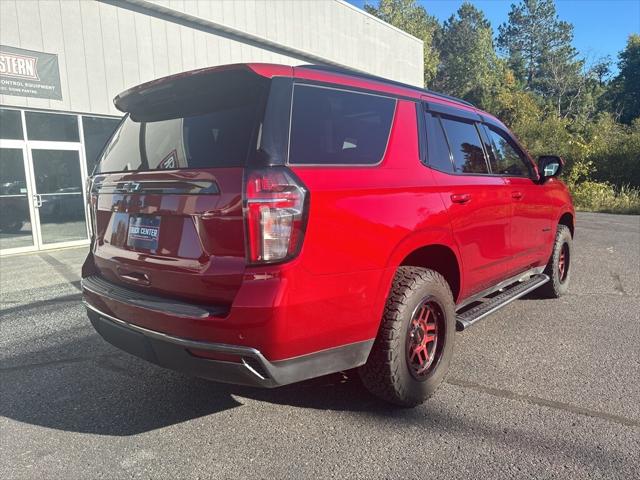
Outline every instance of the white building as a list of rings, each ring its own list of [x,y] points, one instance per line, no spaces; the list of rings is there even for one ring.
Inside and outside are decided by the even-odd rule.
[[[341,0],[0,0],[0,254],[88,243],[83,204],[84,179],[91,170],[102,147],[119,121],[120,113],[113,107],[112,98],[127,88],[158,77],[206,66],[244,62],[264,62],[290,64],[317,63],[348,67],[411,84],[421,86],[423,77],[423,46],[421,41]]]

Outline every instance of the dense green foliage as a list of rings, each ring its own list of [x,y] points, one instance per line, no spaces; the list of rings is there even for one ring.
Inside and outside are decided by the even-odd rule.
[[[377,0],[377,4],[364,6],[368,12],[424,40],[425,85],[434,90],[460,97],[497,116],[509,126],[533,155],[556,154],[563,156],[567,162],[566,179],[578,207],[590,210],[640,213],[640,34],[630,34],[626,48],[619,54],[617,75],[611,76],[611,60],[607,58],[588,61],[573,47],[573,25],[558,18],[554,0],[521,0],[511,6],[507,22],[494,30],[481,10],[466,2],[442,25],[417,0]]]

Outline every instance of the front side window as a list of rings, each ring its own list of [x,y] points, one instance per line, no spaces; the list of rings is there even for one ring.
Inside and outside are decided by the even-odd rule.
[[[494,155],[491,155],[491,164],[493,173],[502,175],[515,176],[529,176],[530,172],[528,166],[528,162],[524,155],[517,150],[511,143],[506,136],[489,127],[487,131],[493,146]]]
[[[307,85],[295,85],[294,90],[291,123],[289,163],[296,164],[329,165],[334,164],[351,165],[376,164],[380,162],[385,152],[396,104],[395,99],[381,96]]]
[[[475,125],[471,123],[451,119],[442,117],[442,122],[452,154],[455,173],[482,174],[489,173],[480,137]]]

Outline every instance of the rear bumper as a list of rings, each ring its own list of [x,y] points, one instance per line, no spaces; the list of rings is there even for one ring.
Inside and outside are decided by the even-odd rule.
[[[288,384],[360,366],[365,364],[374,340],[361,341],[292,358],[273,362],[268,361],[260,351],[249,347],[207,342],[177,337],[129,323],[106,313],[85,301],[89,318],[97,332],[107,341],[122,350],[163,367],[200,377],[226,383],[269,388]],[[189,349],[211,352],[235,357],[237,361],[213,360],[193,355]]]

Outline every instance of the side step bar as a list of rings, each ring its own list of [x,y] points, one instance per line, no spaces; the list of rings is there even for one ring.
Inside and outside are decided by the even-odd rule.
[[[506,288],[499,294],[490,298],[477,300],[483,302],[478,305],[463,311],[456,316],[456,331],[462,331],[494,312],[541,286],[551,280],[546,274],[536,274],[525,280],[516,283]]]

